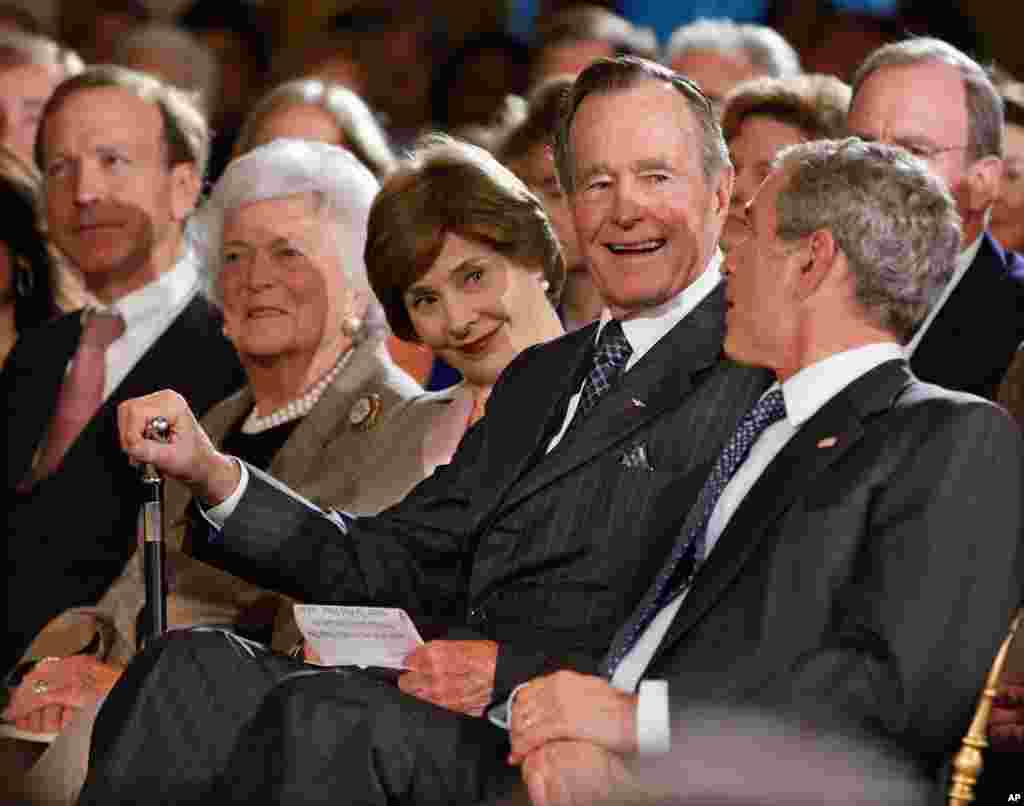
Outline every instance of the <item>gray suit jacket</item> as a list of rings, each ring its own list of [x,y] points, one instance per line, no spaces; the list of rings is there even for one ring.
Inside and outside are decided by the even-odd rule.
[[[424,460],[423,445],[445,416],[454,392],[424,393],[416,383],[392,363],[382,342],[374,340],[357,345],[350,361],[310,413],[297,426],[272,461],[269,472],[321,506],[370,515],[401,498],[434,467]],[[285,647],[299,635],[292,622],[290,604],[279,595],[198,560],[181,551],[186,539],[188,489],[168,480],[165,494],[169,574],[168,621],[169,625],[234,624],[254,628],[275,624],[275,646]],[[104,640],[98,654],[109,660],[124,663],[135,653],[136,621],[145,600],[141,553],[137,551],[95,607],[75,608],[54,620],[30,649],[31,656],[45,648],[47,655],[67,654],[81,648],[97,628]],[[220,444],[231,428],[250,411],[255,399],[247,386],[211,409],[201,422],[214,444]],[[371,428],[353,425],[350,415],[357,402],[372,397],[380,398],[380,412]],[[449,434],[456,442],[461,435]]]
[[[491,638],[500,644],[495,694],[554,665],[592,669],[649,584],[722,443],[767,383],[767,374],[719,360],[724,330],[724,294],[720,286],[637,363],[553,452],[544,450],[564,419],[567,404],[590,364],[596,325],[524,352],[508,367],[489,398],[486,416],[467,434],[453,460],[415,488],[402,502],[377,516],[342,525],[309,508],[257,472],[222,534],[225,550],[262,569],[260,582],[317,603],[374,604],[405,607],[427,636]]]
[[[879,366],[846,388],[805,424],[768,467],[740,505],[703,566],[649,668],[647,677],[668,679],[674,710],[710,702],[788,708],[825,708],[831,715],[889,740],[934,772],[964,733],[989,666],[1020,598],[1024,573],[1024,448],[1014,423],[997,407],[971,395],[951,392],[916,380],[901,360]]]

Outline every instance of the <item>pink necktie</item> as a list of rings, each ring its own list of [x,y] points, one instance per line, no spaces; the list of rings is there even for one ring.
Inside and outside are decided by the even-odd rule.
[[[50,426],[46,445],[38,465],[37,478],[45,478],[57,469],[68,449],[91,419],[103,401],[105,378],[105,354],[108,347],[124,333],[125,323],[120,314],[88,310],[84,315],[85,319],[80,344],[60,390],[55,414]]]

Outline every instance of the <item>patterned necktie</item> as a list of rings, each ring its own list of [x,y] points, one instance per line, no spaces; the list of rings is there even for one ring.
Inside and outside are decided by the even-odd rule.
[[[618,320],[612,319],[603,328],[593,356],[593,364],[584,381],[578,405],[569,430],[574,429],[586,416],[611,387],[622,372],[632,353],[632,349]]]
[[[45,447],[38,465],[37,478],[46,478],[58,468],[66,452],[96,412],[103,400],[105,377],[105,355],[108,348],[124,332],[125,324],[121,314],[87,310],[79,346],[61,387],[54,417],[51,423]]]
[[[605,672],[610,676],[632,649],[658,613],[689,583],[698,558],[703,556],[707,527],[716,504],[738,468],[747,457],[756,441],[767,428],[784,417],[787,412],[781,389],[774,389],[759,400],[744,416],[716,461],[698,496],[695,507],[699,508],[699,517],[687,534],[686,539],[678,542],[654,582],[654,595],[641,611],[622,639],[605,660]]]

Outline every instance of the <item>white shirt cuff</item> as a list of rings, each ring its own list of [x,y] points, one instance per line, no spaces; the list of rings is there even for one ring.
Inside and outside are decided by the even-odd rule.
[[[238,464],[240,471],[240,479],[237,486],[230,496],[219,504],[206,510],[199,504],[198,509],[205,519],[217,530],[221,530],[225,522],[234,512],[249,483],[249,472],[245,463],[234,457],[230,457]]]
[[[637,719],[637,743],[640,756],[666,753],[670,750],[671,737],[669,713],[668,680],[645,680],[640,682],[638,692]]]

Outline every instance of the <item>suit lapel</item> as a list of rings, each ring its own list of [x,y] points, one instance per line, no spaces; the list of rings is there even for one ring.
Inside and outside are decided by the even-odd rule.
[[[585,463],[605,453],[614,445],[685,399],[694,383],[694,376],[714,365],[720,357],[724,327],[724,290],[721,284],[652,347],[598,403],[588,415],[512,492],[506,504],[512,506]],[[570,391],[570,395],[577,390],[578,382]]]
[[[529,365],[521,370],[526,377],[517,385],[517,394],[491,395],[483,424],[497,422],[508,423],[514,426],[490,430],[485,451],[494,458],[475,463],[484,470],[479,476],[465,481],[472,487],[471,494],[476,498],[483,494],[501,497],[534,462],[537,453],[544,450],[563,419],[568,400],[580,385],[588,368],[594,345],[597,324],[592,324],[549,344],[534,349],[529,357]],[[492,506],[477,506],[478,511],[492,510]],[[523,451],[525,444],[533,445],[533,450]]]
[[[11,360],[5,367],[4,378],[7,432],[7,486],[12,487],[22,480],[29,471],[35,451],[45,437],[55,411],[60,389],[66,374],[68,364],[76,352],[82,331],[82,311],[64,316],[26,336],[26,356],[17,358],[17,373]]]
[[[811,486],[822,472],[840,460],[862,437],[866,419],[890,409],[901,392],[913,379],[904,361],[889,361],[870,371],[842,391],[806,422],[773,460],[740,504],[712,551],[697,573],[684,603],[661,643],[654,660],[690,629],[706,614],[745,565],[759,542],[790,505]],[[680,534],[685,535],[697,513],[691,511]],[[650,600],[650,591],[639,608]]]

